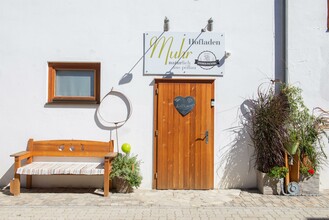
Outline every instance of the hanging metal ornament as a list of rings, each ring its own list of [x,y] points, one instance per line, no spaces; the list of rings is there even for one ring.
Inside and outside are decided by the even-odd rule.
[[[117,151],[119,152],[118,132],[118,128],[124,125],[129,119],[132,113],[132,106],[130,101],[127,96],[122,93],[118,91],[114,91],[112,87],[111,91],[106,94],[102,99],[96,111],[96,113],[98,120],[104,127],[111,128],[115,128],[116,132]],[[125,106],[126,110],[126,114],[123,113],[122,109],[119,109],[115,102],[111,103],[112,102],[111,98],[115,100],[115,98],[118,104],[118,101],[123,102],[120,104]],[[105,100],[106,101],[110,102],[111,105],[107,109],[102,111],[102,106],[103,108],[105,104]],[[110,112],[108,111],[112,111],[113,115],[106,115],[105,112]],[[122,115],[112,117],[116,114],[120,114]]]

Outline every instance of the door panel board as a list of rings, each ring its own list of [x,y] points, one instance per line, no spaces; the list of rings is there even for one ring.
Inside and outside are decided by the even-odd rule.
[[[155,118],[154,123],[155,135],[154,139],[155,147],[154,170],[158,177],[154,179],[154,188],[161,189],[213,189],[214,161],[213,138],[214,128],[214,109],[209,105],[213,98],[214,92],[214,80],[155,80],[155,93],[154,104]],[[174,106],[173,101],[178,95],[183,97],[192,96],[195,100],[195,107],[191,112],[184,116],[179,113]],[[206,142],[205,134],[208,129],[209,139],[208,145]]]

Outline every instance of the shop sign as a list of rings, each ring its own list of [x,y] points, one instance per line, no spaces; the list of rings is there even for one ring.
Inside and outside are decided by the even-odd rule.
[[[181,75],[211,75],[220,76],[224,74],[225,48],[224,34],[220,33],[214,33],[206,32],[198,33],[162,32],[149,32],[144,34],[144,75],[164,75],[168,74]]]

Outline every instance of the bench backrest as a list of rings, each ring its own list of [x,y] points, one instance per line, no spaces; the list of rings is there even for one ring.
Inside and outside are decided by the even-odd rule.
[[[102,157],[109,153],[109,152],[113,152],[114,146],[112,140],[108,142],[93,141],[81,140],[50,140],[34,141],[33,139],[29,139],[28,146],[27,150],[31,152],[33,156],[50,156],[85,157]]]

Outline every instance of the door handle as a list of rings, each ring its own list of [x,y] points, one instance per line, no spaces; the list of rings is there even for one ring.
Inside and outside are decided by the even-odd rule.
[[[209,141],[209,134],[208,130],[206,130],[203,137],[201,138],[197,138],[196,140],[206,141],[205,142],[207,145]]]

